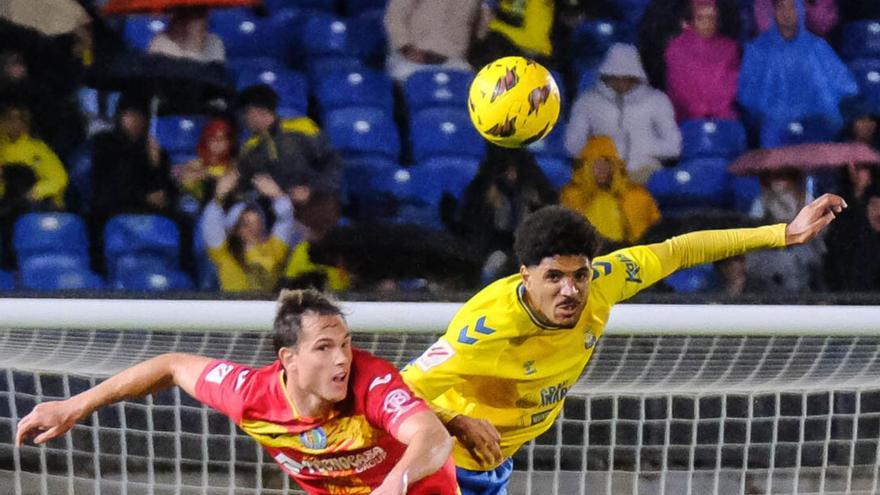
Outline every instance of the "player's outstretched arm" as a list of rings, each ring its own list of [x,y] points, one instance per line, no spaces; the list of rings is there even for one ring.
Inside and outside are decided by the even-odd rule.
[[[123,371],[92,388],[66,400],[40,403],[26,416],[19,421],[16,434],[16,445],[20,447],[27,438],[34,436],[34,442],[38,444],[44,443],[64,434],[74,426],[76,422],[102,407],[123,400],[137,398],[156,391],[177,385],[190,395],[194,395],[196,382],[204,369],[212,360],[204,357],[184,354],[164,354],[138,364]]]
[[[835,219],[847,206],[846,202],[840,196],[826,193],[801,209],[795,219],[786,226],[785,235],[786,245],[794,245],[801,244],[811,241]]]
[[[394,438],[408,446],[404,454],[387,476],[384,482],[372,492],[372,495],[400,495],[405,494],[408,486],[417,481],[438,471],[450,457],[453,442],[446,429],[433,412],[426,410],[414,414],[403,421],[398,428]]]

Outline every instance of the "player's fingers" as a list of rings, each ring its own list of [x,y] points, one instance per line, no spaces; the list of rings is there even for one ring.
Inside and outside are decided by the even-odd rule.
[[[21,446],[26,438],[29,436],[31,428],[32,428],[30,418],[29,416],[22,419],[19,423],[17,427],[16,436],[16,446]]]
[[[835,207],[845,208],[847,206],[845,200],[841,197],[837,195],[829,193],[826,193],[821,196],[812,202],[810,206],[823,211],[828,208]]]
[[[499,442],[493,442],[489,445],[489,449],[492,455],[493,459],[493,464],[499,464],[503,459],[503,454],[501,450]]]
[[[55,426],[48,429],[34,438],[34,443],[41,444],[53,439],[61,435],[65,430],[60,426]]]

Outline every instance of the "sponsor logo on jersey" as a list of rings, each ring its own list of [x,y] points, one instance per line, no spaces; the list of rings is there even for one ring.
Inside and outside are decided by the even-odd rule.
[[[300,440],[305,447],[316,450],[326,448],[327,444],[327,435],[321,426],[313,429],[300,433]]]
[[[244,383],[250,371],[246,369],[242,371],[237,375],[236,380],[235,391],[238,392]]]
[[[455,355],[455,351],[446,339],[441,338],[421,355],[415,362],[416,366],[424,372],[445,362]]]
[[[304,459],[300,463],[302,471],[308,471],[325,474],[330,473],[361,473],[378,465],[386,459],[387,453],[380,447],[376,446],[361,453],[330,458]]]
[[[622,254],[617,254],[616,256],[618,260],[624,264],[626,272],[626,281],[629,282],[642,283],[642,281],[639,277],[640,267],[636,262],[626,256]]]
[[[531,416],[531,425],[535,425],[540,423],[544,421],[552,411],[552,409],[550,410],[544,411],[536,413]]]
[[[562,382],[556,385],[544,388],[540,391],[541,399],[541,406],[552,405],[561,401],[564,399],[569,389],[566,382]]]
[[[383,408],[386,412],[392,415],[391,422],[396,421],[400,415],[411,409],[417,402],[413,401],[411,396],[406,390],[398,388],[387,394],[384,401]]]
[[[213,368],[205,377],[205,381],[217,384],[221,384],[222,382],[229,373],[233,371],[234,367],[233,365],[225,363],[220,363]]]
[[[589,333],[588,332],[585,336],[584,341],[584,345],[586,349],[591,349],[594,347],[598,340],[593,334]]]
[[[537,370],[533,367],[534,365],[534,361],[527,361],[523,363],[524,373],[526,375],[531,375],[537,372]]]
[[[367,391],[372,391],[376,387],[391,382],[393,376],[389,373],[383,376],[375,378],[370,384]]]

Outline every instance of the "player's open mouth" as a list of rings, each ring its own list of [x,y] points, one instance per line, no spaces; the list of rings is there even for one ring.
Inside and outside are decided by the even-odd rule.
[[[571,301],[570,302],[566,302],[559,304],[556,306],[559,311],[565,314],[573,314],[576,310],[578,306],[578,302]]]
[[[344,383],[347,377],[347,372],[341,372],[333,376],[332,381],[338,383]]]

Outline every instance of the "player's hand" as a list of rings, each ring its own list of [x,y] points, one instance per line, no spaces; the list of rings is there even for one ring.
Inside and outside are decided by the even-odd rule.
[[[785,237],[786,245],[794,245],[806,243],[813,239],[835,219],[847,206],[846,202],[839,196],[826,193],[803,208],[791,223],[786,226]]]
[[[60,436],[70,430],[79,418],[79,408],[69,399],[62,401],[46,402],[39,404],[26,416],[18,422],[16,436],[16,445],[21,446],[26,439],[34,435],[35,444],[41,444]]]
[[[405,495],[407,492],[408,481],[406,473],[400,475],[394,471],[390,472],[381,485],[371,492],[371,495]]]
[[[447,428],[452,435],[456,437],[463,446],[468,449],[474,459],[486,466],[495,466],[503,460],[503,456],[500,446],[500,435],[494,426],[486,420],[473,418],[460,414],[447,423]]]

